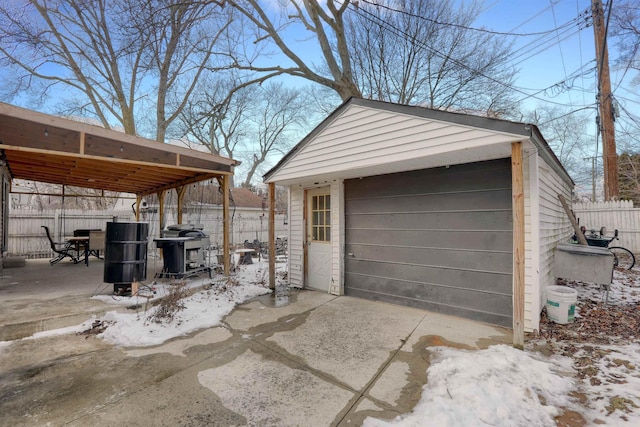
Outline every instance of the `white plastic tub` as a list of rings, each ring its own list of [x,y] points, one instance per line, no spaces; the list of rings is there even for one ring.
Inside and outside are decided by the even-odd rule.
[[[577,299],[577,290],[564,286],[549,286],[547,289],[547,301],[546,305],[548,318],[558,324],[566,324],[574,321],[575,314],[575,307]]]

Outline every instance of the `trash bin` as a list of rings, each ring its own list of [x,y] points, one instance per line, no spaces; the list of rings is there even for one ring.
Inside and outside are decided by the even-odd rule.
[[[106,227],[105,242],[104,267],[104,282],[116,284],[132,284],[130,283],[146,280],[148,223],[136,222],[108,222]]]

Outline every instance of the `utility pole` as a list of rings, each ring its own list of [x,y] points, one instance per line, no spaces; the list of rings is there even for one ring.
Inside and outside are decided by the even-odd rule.
[[[610,76],[606,38],[606,28],[601,0],[592,0],[592,12],[598,77],[597,86],[598,90],[597,97],[600,119],[598,125],[598,130],[602,135],[603,152],[604,200],[612,200],[617,198],[619,194],[617,158],[614,127],[613,99],[611,89]]]

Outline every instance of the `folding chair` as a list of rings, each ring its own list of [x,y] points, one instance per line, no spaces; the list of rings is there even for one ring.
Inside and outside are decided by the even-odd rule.
[[[67,257],[68,257],[75,263],[81,262],[75,249],[69,242],[54,242],[52,238],[48,226],[41,226],[45,231],[50,244],[51,248],[57,255],[49,261],[52,265],[58,262]]]
[[[105,238],[106,232],[104,231],[91,230],[89,233],[89,255],[92,255],[100,259],[102,259],[100,255],[101,251],[103,252],[105,248]]]

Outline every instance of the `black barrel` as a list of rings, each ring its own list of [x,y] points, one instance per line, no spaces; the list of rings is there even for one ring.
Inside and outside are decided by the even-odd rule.
[[[148,223],[136,222],[124,223],[126,222],[107,222],[105,238],[104,271],[104,283],[127,284],[146,280]]]

